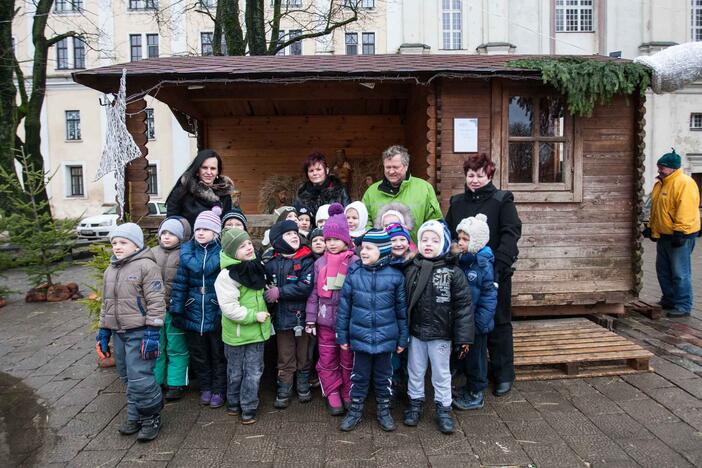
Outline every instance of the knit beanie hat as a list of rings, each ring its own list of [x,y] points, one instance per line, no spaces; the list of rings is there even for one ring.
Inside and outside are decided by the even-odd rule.
[[[329,204],[325,204],[320,206],[317,210],[315,218],[315,224],[318,225],[320,221],[329,219],[329,214],[328,209],[329,211],[330,206]]]
[[[236,258],[236,253],[239,248],[246,240],[250,240],[249,234],[245,231],[238,228],[230,228],[224,232],[221,243],[222,251],[231,258]]]
[[[222,217],[222,226],[223,228],[227,220],[232,219],[236,219],[240,221],[243,225],[245,231],[248,231],[248,222],[247,218],[244,214],[241,209],[235,207],[225,213]]]
[[[681,166],[681,157],[676,153],[674,148],[671,147],[672,151],[663,155],[662,157],[658,159],[657,164],[658,165],[673,169],[679,169]]]
[[[132,242],[140,249],[144,249],[144,240],[143,233],[140,227],[136,224],[131,222],[122,224],[113,229],[109,236],[110,241],[117,237],[124,238]]]
[[[407,228],[401,224],[397,223],[392,223],[385,228],[386,232],[387,232],[391,239],[402,236],[406,238],[410,244],[412,241],[411,234]]]
[[[316,228],[312,230],[308,237],[308,239],[311,241],[315,239],[313,238],[320,237],[324,237],[323,229],[321,228]]]
[[[206,210],[200,213],[197,217],[194,224],[194,231],[197,231],[199,229],[206,229],[215,232],[218,236],[221,232],[221,221],[218,215],[214,211]]]
[[[382,259],[389,256],[391,252],[391,241],[390,237],[386,231],[381,229],[376,229],[374,228],[367,231],[363,237],[361,242],[366,242],[375,244],[380,251],[380,259]]]
[[[291,247],[282,237],[286,232],[293,231],[297,233],[299,232],[297,222],[290,220],[284,220],[284,221],[274,224],[270,230],[269,236],[271,244],[276,251],[285,254],[293,254],[296,250]]]
[[[304,207],[296,207],[296,210],[298,217],[305,215],[309,217],[311,222],[313,219],[313,217],[311,212],[308,208]]]
[[[275,223],[279,223],[286,220],[287,216],[291,213],[295,213],[297,216],[297,212],[295,208],[291,206],[284,206],[279,208],[274,212],[279,215],[278,216]]]
[[[479,212],[475,217],[469,217],[461,220],[456,229],[457,233],[462,231],[467,234],[470,238],[468,246],[468,252],[475,254],[488,244],[490,236],[490,230],[487,221],[487,216]]]
[[[346,243],[349,247],[353,247],[353,242],[351,238],[343,207],[340,203],[333,203],[329,208],[329,217],[323,228],[324,239],[334,238],[339,239]]]
[[[185,236],[184,227],[180,220],[174,217],[170,217],[163,221],[159,227],[158,232],[159,239],[164,230],[172,234],[178,238],[181,242],[185,240]]]
[[[365,205],[360,201],[356,201],[349,204],[345,209],[344,213],[346,214],[349,209],[354,209],[358,214],[359,221],[358,222],[358,226],[355,230],[350,232],[351,237],[358,237],[363,235],[366,230],[366,226],[368,223],[368,211]]]
[[[442,242],[440,255],[445,255],[449,250],[451,237],[448,228],[445,223],[437,220],[431,220],[426,222],[420,227],[417,235],[418,243],[418,247],[421,253],[422,247],[422,243],[421,239],[424,232],[434,232]]]

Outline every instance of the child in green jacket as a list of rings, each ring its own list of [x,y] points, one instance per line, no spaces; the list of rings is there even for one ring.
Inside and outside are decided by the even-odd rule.
[[[241,415],[241,424],[252,424],[256,422],[256,413],[259,403],[258,394],[259,386],[264,366],[264,343],[271,335],[271,322],[263,295],[265,283],[265,272],[262,262],[255,256],[255,250],[247,232],[237,228],[226,230],[221,241],[220,265],[222,269],[215,282],[215,289],[222,314],[222,334],[227,362],[227,395],[228,413],[232,415]]]

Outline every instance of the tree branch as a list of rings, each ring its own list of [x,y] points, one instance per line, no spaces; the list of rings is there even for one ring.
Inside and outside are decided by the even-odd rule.
[[[21,104],[17,108],[17,122],[23,119],[26,114],[27,107],[29,101],[25,85],[25,79],[24,74],[18,61],[15,55],[14,60],[14,70],[16,78],[17,78]]]
[[[328,12],[325,16],[326,22],[324,29],[307,33],[305,33],[278,44],[272,53],[272,55],[292,44],[305,39],[320,37],[330,34],[336,29],[343,27],[358,20],[358,10],[354,7],[347,7],[348,10],[353,11],[353,15],[342,21],[332,21],[334,1],[330,1],[330,8]]]
[[[69,31],[64,33],[59,34],[51,38],[48,38],[46,43],[48,48],[52,46],[64,39],[71,37],[78,37],[83,39],[83,34],[75,31]]]

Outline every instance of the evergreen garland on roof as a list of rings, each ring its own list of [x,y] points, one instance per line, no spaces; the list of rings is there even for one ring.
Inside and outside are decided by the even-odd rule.
[[[648,67],[628,61],[602,60],[595,60],[578,57],[560,57],[555,58],[521,59],[508,62],[508,66],[519,68],[540,70],[544,83],[553,86],[566,97],[569,112],[575,115],[584,116],[590,116],[596,104],[609,104],[613,97],[618,94],[631,95],[637,92],[643,97],[651,82],[651,71]]]

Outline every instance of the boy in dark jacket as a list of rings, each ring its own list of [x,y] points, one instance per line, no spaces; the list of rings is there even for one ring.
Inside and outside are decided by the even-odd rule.
[[[297,223],[292,220],[284,220],[273,225],[270,230],[270,238],[274,253],[265,266],[266,273],[271,283],[265,293],[265,300],[271,307],[278,351],[278,371],[277,394],[274,406],[279,409],[285,409],[290,403],[290,393],[293,382],[293,376],[296,376],[296,388],[300,403],[311,402],[310,375],[310,365],[308,353],[309,335],[304,333],[306,301],[313,288],[313,278],[314,258],[310,249],[306,246],[301,245]]]
[[[436,409],[436,420],[439,430],[444,433],[453,433],[455,425],[451,412],[452,402],[450,360],[452,345],[459,348],[461,357],[467,353],[469,345],[473,343],[474,333],[474,323],[467,281],[462,271],[455,263],[455,258],[447,256],[450,245],[450,235],[444,223],[433,220],[423,223],[418,232],[418,254],[405,271],[409,301],[408,314],[410,321],[410,337],[408,361],[408,395],[411,403],[404,416],[404,424],[416,427],[421,416],[424,400],[424,378],[430,362],[432,384],[434,388]]]
[[[357,426],[361,419],[369,385],[372,379],[377,403],[377,420],[384,431],[394,431],[396,427],[390,412],[390,399],[392,395],[392,356],[394,352],[400,353],[406,348],[408,337],[406,291],[403,275],[396,269],[389,266],[391,243],[389,235],[383,230],[371,229],[363,236],[360,255],[361,260],[350,267],[341,293],[336,322],[337,342],[342,349],[354,351],[353,368],[351,378],[352,385],[350,393],[351,403],[348,413],[340,425],[341,431],[351,431]]]
[[[221,313],[217,300],[214,284],[220,270],[220,242],[221,222],[219,216],[212,211],[203,211],[197,216],[194,226],[194,238],[181,247],[180,262],[174,283],[171,296],[170,313],[175,326],[186,331],[186,337],[191,359],[191,363],[200,384],[200,404],[216,408],[224,406],[226,391],[226,363],[221,335]]]
[[[494,328],[494,320],[497,303],[497,288],[494,276],[494,256],[491,249],[487,246],[490,236],[490,232],[486,217],[483,213],[464,219],[457,225],[458,246],[461,253],[459,260],[459,265],[464,272],[470,288],[475,320],[475,336],[474,341],[463,363],[463,369],[467,380],[461,396],[453,401],[454,408],[461,410],[481,409],[484,405],[484,391],[488,385],[488,376],[487,339],[488,335]]]

